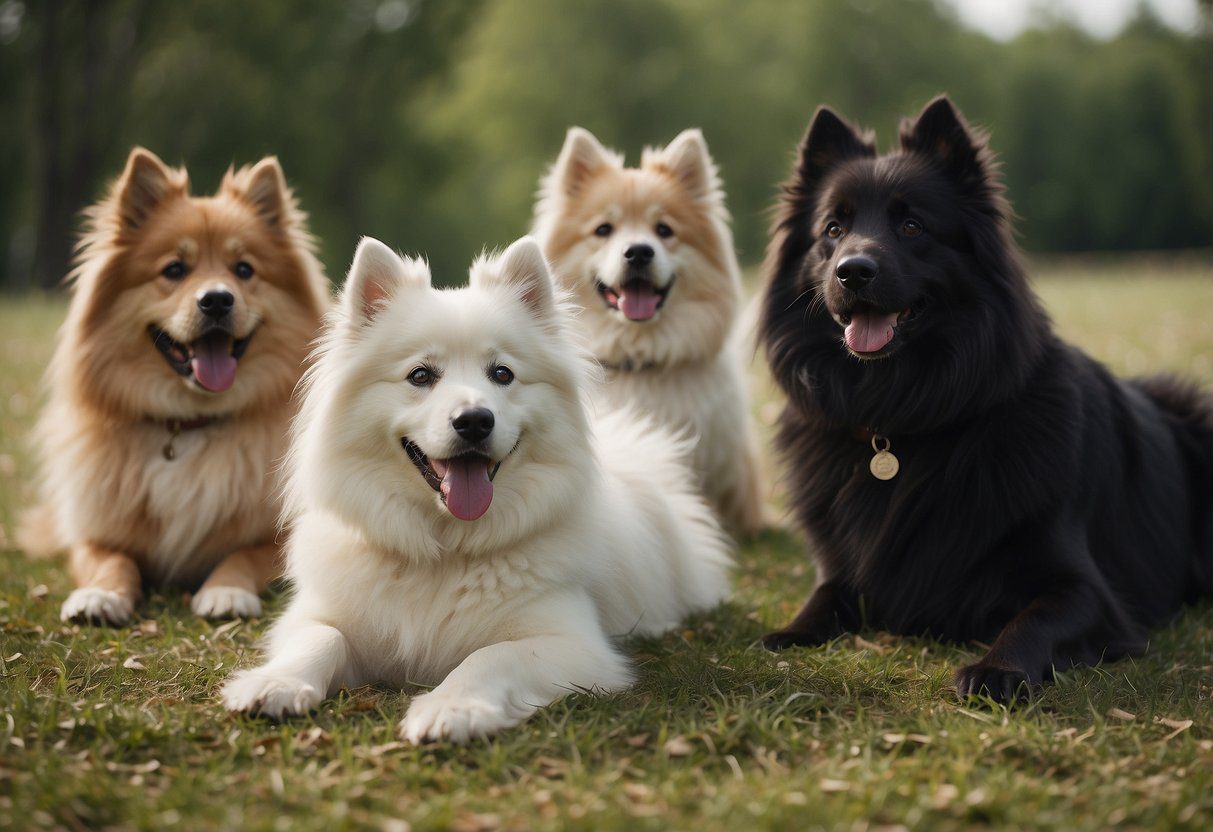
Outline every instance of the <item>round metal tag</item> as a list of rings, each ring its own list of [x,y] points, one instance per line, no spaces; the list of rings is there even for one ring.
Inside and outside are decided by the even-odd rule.
[[[870,470],[873,476],[878,479],[884,481],[890,480],[896,476],[899,470],[899,461],[892,453],[886,450],[881,450],[872,457],[869,464]]]

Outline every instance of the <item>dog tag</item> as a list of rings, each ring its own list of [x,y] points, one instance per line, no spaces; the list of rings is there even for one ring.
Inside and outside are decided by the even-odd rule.
[[[169,438],[166,443],[162,448],[162,455],[166,460],[171,461],[176,458],[176,452],[174,446],[175,441],[181,432],[182,428],[180,422],[171,419],[168,423],[170,434]]]
[[[885,437],[879,436],[872,436],[872,447],[875,452],[869,463],[871,473],[876,478],[883,481],[888,481],[895,477],[899,471],[899,461],[895,455],[890,452],[891,441]],[[877,443],[883,442],[883,448]]]

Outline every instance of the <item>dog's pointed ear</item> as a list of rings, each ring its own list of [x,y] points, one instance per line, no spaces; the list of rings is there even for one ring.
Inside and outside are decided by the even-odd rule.
[[[916,119],[903,119],[900,128],[900,142],[904,151],[930,158],[942,167],[954,180],[963,185],[976,186],[989,184],[996,172],[991,160],[984,135],[973,130],[945,95],[940,95],[928,103]]]
[[[172,196],[185,193],[188,189],[188,181],[183,172],[176,172],[169,168],[153,152],[137,146],[130,152],[124,171],[117,183],[118,205],[122,229],[129,232],[138,229],[165,200]]]
[[[691,128],[683,131],[662,150],[651,157],[653,163],[666,169],[696,199],[710,195],[716,190],[716,177],[715,168],[701,130],[697,128]]]
[[[858,130],[835,113],[832,109],[823,105],[818,108],[799,145],[796,177],[804,190],[813,190],[830,170],[849,159],[875,156],[874,136],[871,131]]]
[[[604,169],[617,163],[615,156],[602,145],[589,131],[579,127],[573,127],[568,130],[563,147],[552,169],[549,179],[549,189],[562,196],[574,196],[592,178]]]
[[[538,242],[533,237],[525,236],[514,242],[501,254],[482,268],[473,269],[472,285],[496,284],[514,288],[534,317],[541,318],[548,317],[555,311],[556,303],[552,279],[548,266]]]
[[[254,208],[261,219],[272,229],[281,230],[288,222],[290,197],[284,174],[277,157],[270,156],[264,158],[249,171],[244,197]]]
[[[403,287],[428,287],[432,283],[429,267],[420,259],[402,257],[379,240],[364,236],[357,246],[349,273],[342,292],[342,304],[351,320],[360,323],[372,321],[389,301]]]

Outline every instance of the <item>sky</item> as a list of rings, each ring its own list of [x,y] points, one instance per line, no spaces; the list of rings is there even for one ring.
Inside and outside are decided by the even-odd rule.
[[[998,39],[1007,40],[1035,23],[1048,21],[1050,14],[1071,19],[1097,37],[1111,37],[1117,33],[1143,2],[1150,7],[1158,18],[1174,28],[1186,31],[1196,31],[1199,16],[1197,0],[1046,0],[948,0],[955,6],[962,21]]]

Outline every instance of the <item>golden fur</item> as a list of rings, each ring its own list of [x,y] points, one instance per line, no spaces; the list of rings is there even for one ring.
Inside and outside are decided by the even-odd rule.
[[[314,253],[314,243],[275,158],[227,173],[214,197],[191,197],[186,170],[168,168],[152,153],[136,147],[107,197],[90,209],[71,280],[73,298],[46,376],[48,400],[35,432],[42,459],[42,506],[26,518],[21,543],[33,555],[66,548],[77,589],[63,606],[62,616],[119,624],[130,618],[144,583],[184,585],[196,589],[194,611],[202,616],[255,615],[261,610],[257,595],[277,570],[276,520],[279,510],[275,465],[284,450],[292,397],[310,342],[329,303],[327,282]],[[249,339],[229,389],[211,393],[191,371],[174,369],[153,342],[152,326],[191,351],[206,338]],[[220,334],[198,305],[206,291],[229,291],[233,305]],[[173,436],[174,420],[195,422]],[[251,277],[235,274],[241,262],[252,269]],[[184,274],[164,273],[176,261]]]
[[[559,284],[582,307],[581,322],[591,349],[607,373],[600,397],[611,407],[630,406],[695,439],[694,465],[702,489],[724,524],[736,533],[751,535],[764,525],[765,513],[756,450],[748,418],[741,351],[735,328],[741,301],[740,279],[721,182],[700,131],[687,129],[665,148],[644,150],[639,168],[625,168],[622,156],[603,147],[587,130],[572,127],[556,162],[541,184],[533,228]],[[651,320],[632,320],[605,300],[604,287],[617,289],[640,276],[666,296]],[[653,260],[639,270],[628,261],[626,251],[637,244],[650,247]]]

